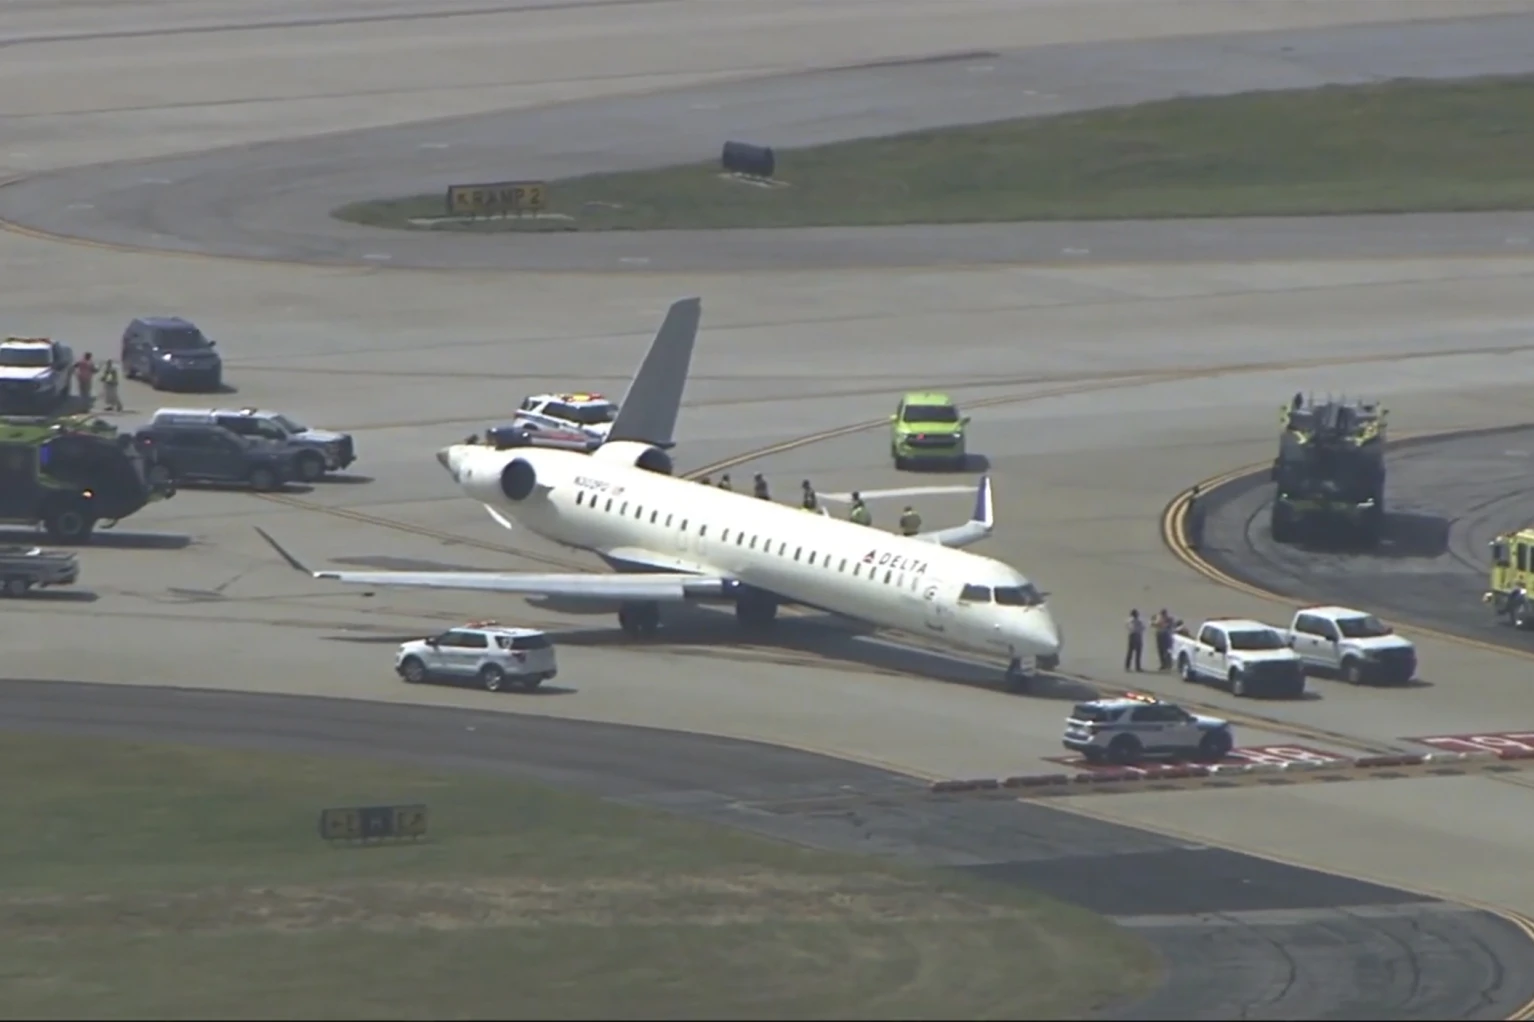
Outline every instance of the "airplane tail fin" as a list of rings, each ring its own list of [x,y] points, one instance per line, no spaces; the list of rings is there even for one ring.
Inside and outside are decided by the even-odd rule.
[[[650,348],[635,374],[621,403],[619,412],[607,437],[608,441],[633,441],[664,448],[675,446],[674,434],[701,315],[701,299],[694,297],[673,302]]]
[[[993,530],[995,521],[994,504],[990,479],[988,475],[982,477],[975,493],[975,501],[969,521],[961,525],[929,532],[919,533],[915,538],[943,546],[957,548],[971,545],[989,536]]]

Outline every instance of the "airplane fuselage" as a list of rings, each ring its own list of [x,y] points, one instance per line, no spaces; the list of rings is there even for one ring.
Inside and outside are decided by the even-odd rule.
[[[483,503],[497,519],[511,521],[557,543],[598,554],[620,570],[661,571],[726,579],[721,595],[735,602],[743,623],[752,615],[769,619],[780,601],[805,604],[888,629],[927,636],[953,647],[1016,659],[1058,657],[1060,636],[1042,596],[1026,577],[998,560],[634,467],[631,445],[608,445],[589,455],[549,449],[502,451],[462,444],[443,451],[443,460],[467,494]],[[515,486],[506,482],[509,474],[521,473]]]

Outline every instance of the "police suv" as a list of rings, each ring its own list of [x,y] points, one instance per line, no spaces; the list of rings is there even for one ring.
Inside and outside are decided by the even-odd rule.
[[[534,394],[526,398],[519,407],[514,423],[515,427],[531,431],[551,430],[562,431],[576,431],[600,440],[605,439],[618,413],[618,405],[598,393]]]
[[[499,692],[510,682],[530,691],[558,673],[553,645],[545,633],[534,629],[503,627],[496,621],[471,622],[428,638],[406,642],[398,648],[394,670],[408,683],[417,684],[428,681],[473,682],[491,692]]]
[[[1192,714],[1175,704],[1137,693],[1126,693],[1123,697],[1101,699],[1078,703],[1067,720],[1062,742],[1064,747],[1083,756],[1089,762],[1131,765],[1153,756],[1168,758],[1190,758],[1205,762],[1216,762],[1230,753],[1235,744],[1230,724],[1222,719]]]
[[[312,428],[284,413],[248,407],[243,409],[191,408],[163,408],[154,412],[151,425],[216,425],[248,438],[273,442],[293,451],[296,476],[304,482],[314,482],[330,471],[344,469],[355,461],[355,443],[350,434]]]

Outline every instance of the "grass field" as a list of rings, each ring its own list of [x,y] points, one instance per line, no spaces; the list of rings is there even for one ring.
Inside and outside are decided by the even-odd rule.
[[[1363,86],[1174,100],[1094,112],[1019,120],[778,152],[778,176],[789,185],[768,190],[721,177],[717,163],[570,179],[550,184],[551,209],[570,220],[496,219],[437,225],[433,230],[518,231],[845,226],[922,223],[1534,209],[1534,76],[1441,83],[1410,80]],[[443,194],[437,192],[409,198],[359,202],[334,211],[340,219],[385,227],[412,227],[411,219],[443,216]]]
[[[1145,988],[1158,978],[1150,950],[1102,919],[1025,893],[796,848],[705,825],[479,775],[436,774],[376,763],[0,734],[0,813],[0,1016],[20,1018],[406,1018],[1073,1017]],[[412,802],[430,805],[431,835],[416,844],[331,847],[316,835],[323,807]]]

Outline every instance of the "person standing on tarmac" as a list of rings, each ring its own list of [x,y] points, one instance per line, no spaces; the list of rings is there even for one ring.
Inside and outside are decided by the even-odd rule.
[[[729,474],[725,472],[722,476],[718,484],[718,488],[728,491],[732,491],[733,489],[731,479]]]
[[[698,481],[701,485],[708,486],[712,486],[713,484],[710,475],[703,475]]]
[[[906,506],[902,512],[899,521],[899,526],[902,534],[906,536],[915,536],[921,529],[922,519],[912,506]]]
[[[1132,609],[1126,623],[1127,633],[1127,641],[1124,665],[1125,670],[1143,671],[1141,660],[1143,652],[1143,640],[1145,629],[1145,623],[1139,614],[1138,609]]]
[[[771,498],[767,482],[761,473],[757,473],[754,478],[753,489],[754,487],[754,496],[763,500],[770,500]]]
[[[1155,636],[1159,670],[1165,672],[1172,668],[1172,653],[1174,620],[1166,609],[1162,608],[1153,616],[1152,625]]]
[[[801,505],[803,510],[813,512],[818,509],[818,498],[809,480],[802,480],[802,496]]]
[[[851,497],[851,506],[849,514],[849,520],[856,524],[868,526],[872,524],[871,515],[859,492],[852,492]]]
[[[90,409],[93,403],[93,383],[97,370],[91,352],[86,352],[74,367],[74,373],[78,387],[78,394],[83,401],[85,408]]]
[[[118,369],[114,361],[109,359],[102,370],[101,379],[103,391],[105,410],[111,412],[120,412],[124,410],[120,400],[119,389],[120,378]]]

